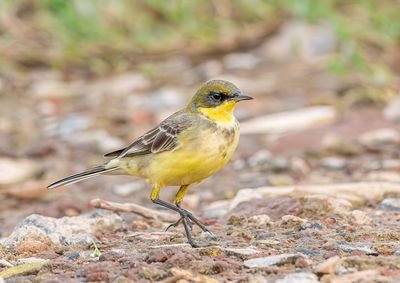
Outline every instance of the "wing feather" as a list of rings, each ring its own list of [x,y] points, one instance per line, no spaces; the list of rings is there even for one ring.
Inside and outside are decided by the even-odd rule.
[[[127,147],[123,149],[112,152],[105,155],[107,157],[128,157],[153,153],[157,153],[172,150],[177,146],[179,134],[185,129],[191,126],[194,122],[196,118],[192,115],[178,112],[160,123],[160,125],[154,128],[140,137]]]

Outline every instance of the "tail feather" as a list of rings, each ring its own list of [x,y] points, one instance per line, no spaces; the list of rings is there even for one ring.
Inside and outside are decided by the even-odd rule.
[[[89,178],[95,176],[119,169],[119,167],[115,167],[107,169],[106,170],[105,165],[100,165],[86,171],[69,176],[58,181],[48,186],[47,189],[52,189],[63,185],[72,184]]]

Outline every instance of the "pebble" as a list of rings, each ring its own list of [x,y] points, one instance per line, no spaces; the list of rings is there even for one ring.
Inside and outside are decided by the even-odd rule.
[[[73,244],[86,246],[91,244],[93,240],[93,234],[104,231],[116,230],[122,226],[122,219],[117,213],[100,210],[95,210],[85,214],[73,217],[63,217],[58,219],[34,214],[29,216],[16,226],[10,236],[1,240],[0,244],[7,252],[14,252],[17,254],[36,253],[48,250],[53,250],[59,247]]]
[[[260,165],[266,164],[271,161],[271,156],[272,158],[270,151],[266,150],[261,150],[257,152],[247,160],[250,167],[254,167]]]
[[[37,172],[37,167],[34,162],[26,159],[2,158],[0,158],[0,187],[7,187],[14,184],[21,182],[33,176]]]
[[[351,223],[363,226],[364,225],[371,225],[373,224],[373,220],[364,212],[359,210],[354,210],[350,213],[349,218]]]
[[[395,97],[383,111],[383,116],[386,120],[394,122],[400,122],[400,95],[399,95]]]
[[[239,190],[234,198],[230,201],[229,206],[229,210],[233,210],[239,203],[255,199],[259,199],[263,197],[253,189],[242,189],[240,190]]]
[[[400,183],[400,175],[398,172],[388,171],[377,171],[375,172],[371,172],[366,175],[366,179],[367,181],[380,182],[385,182]]]
[[[278,265],[288,264],[286,263],[294,264],[297,259],[300,258],[305,257],[301,254],[280,254],[282,255],[278,255],[263,257],[251,259],[244,261],[244,265],[249,268],[262,268],[269,267],[275,265],[280,266]]]
[[[380,254],[378,252],[367,247],[359,247],[353,246],[346,242],[338,242],[338,248],[345,252],[350,253],[355,252],[353,251],[359,252],[363,254],[369,255],[373,255],[376,256]]]
[[[80,255],[77,251],[77,253],[74,253],[66,256],[68,260],[69,259],[70,260],[77,259],[81,256]]]
[[[299,225],[299,230],[315,229],[322,230],[323,230],[323,227],[321,223],[319,222],[309,223],[311,222],[305,222],[307,223],[303,223]]]
[[[378,129],[366,132],[359,136],[358,141],[363,145],[369,147],[377,147],[388,144],[396,144],[400,142],[400,136],[399,132],[394,129],[390,128],[380,128],[382,129]]]
[[[228,219],[231,215],[240,216],[245,216],[250,217],[255,215],[266,214],[269,216],[272,221],[277,221],[281,219],[285,215],[299,215],[302,211],[302,207],[298,199],[294,198],[286,197],[266,197],[260,198],[252,199],[248,201],[241,202],[223,218]]]
[[[123,147],[126,144],[122,140],[116,137],[112,136],[105,130],[97,129],[98,130],[93,130],[81,132],[78,132],[72,135],[66,135],[68,142],[74,146],[79,147],[95,148],[98,152],[107,152],[115,150],[115,149]]]
[[[241,124],[241,134],[279,134],[306,129],[318,125],[331,123],[335,120],[336,112],[334,108],[329,106],[315,106],[311,107],[278,113],[262,116],[248,120],[242,123]]]
[[[253,223],[256,228],[264,228],[272,224],[272,222],[269,216],[265,214],[261,214],[263,215],[256,215],[249,218],[248,217],[248,222],[251,223]]]
[[[239,258],[244,259],[245,259],[250,256],[258,254],[261,252],[260,250],[254,247],[250,246],[246,248],[224,248],[223,250],[226,255],[233,255]]]
[[[223,58],[223,62],[225,66],[228,70],[252,70],[258,66],[261,62],[261,59],[253,54],[254,53],[230,53]]]
[[[307,272],[297,272],[299,273],[295,273],[287,275],[282,279],[277,280],[276,283],[319,283],[318,278],[315,274]]]
[[[347,167],[347,163],[346,159],[337,157],[329,157],[325,158],[322,158],[320,161],[321,165],[326,168],[328,169],[337,170],[341,170]]]
[[[389,211],[400,211],[400,199],[398,198],[387,198],[385,199],[377,206],[381,209]]]
[[[125,197],[133,194],[134,193],[143,189],[146,188],[146,184],[144,182],[138,181],[136,182],[131,182],[123,184],[115,185],[113,189],[113,192],[118,195],[120,196],[124,196]]]
[[[352,210],[352,205],[349,201],[342,199],[331,198],[325,195],[312,195],[304,197],[302,201],[304,213],[307,215],[311,216],[316,214],[321,215],[329,215],[333,214],[341,216],[346,216]]]
[[[334,256],[321,263],[316,267],[315,272],[315,273],[320,274],[330,274],[338,272],[340,265],[340,259],[338,256]]]
[[[387,279],[380,275],[380,271],[377,269],[373,269],[375,270],[367,270],[336,276],[332,278],[331,278],[329,282],[334,283],[340,283],[347,282],[351,283],[362,282],[389,282]],[[384,280],[379,280],[379,279],[383,279]]]
[[[30,87],[29,92],[34,96],[41,99],[44,98],[61,98],[71,96],[77,94],[76,90],[73,86],[74,84],[67,83],[60,80],[54,77],[55,78],[47,78],[34,81]]]
[[[283,215],[280,224],[280,226],[285,227],[291,227],[296,226],[300,224],[306,223],[306,220],[296,216],[292,215]]]
[[[289,166],[290,170],[294,172],[296,174],[302,175],[306,175],[310,173],[311,171],[310,165],[307,163],[305,159],[298,157],[294,156],[290,161]]]
[[[293,20],[285,23],[277,35],[274,36],[261,47],[271,60],[278,61],[285,61],[292,60],[299,57],[305,60],[315,60],[315,57],[319,55],[331,52],[336,48],[338,41],[337,36],[331,24],[327,23],[318,25],[312,25],[304,21],[298,20]],[[294,52],[294,42],[296,47],[295,48],[296,52]]]
[[[205,218],[218,218],[223,216],[228,213],[230,204],[232,202],[229,200],[217,200],[219,201],[215,201],[208,205],[204,207],[204,209],[202,215]]]

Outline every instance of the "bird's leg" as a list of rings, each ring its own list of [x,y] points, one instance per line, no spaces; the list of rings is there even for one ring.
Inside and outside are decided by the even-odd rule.
[[[200,247],[194,243],[190,230],[192,225],[189,220],[191,220],[202,228],[203,231],[207,231],[209,232],[207,228],[189,212],[178,205],[182,199],[178,202],[176,202],[176,206],[169,203],[160,199],[159,198],[159,193],[161,188],[155,185],[151,193],[151,199],[154,203],[175,211],[179,213],[181,216],[177,221],[172,224],[176,225],[182,221],[186,234],[189,244],[193,247]],[[179,191],[178,191],[179,196],[183,196],[189,186],[182,186]]]
[[[186,221],[189,226],[192,230],[192,226],[191,222],[192,221],[200,227],[204,232],[208,232],[211,233],[200,221],[189,212],[186,210],[180,207],[181,201],[182,203],[183,198],[187,191],[190,185],[182,185],[178,191],[175,198],[175,203],[177,207],[186,212],[187,216],[191,221]],[[176,227],[184,218],[184,217],[181,213],[181,218],[179,219],[175,222],[168,226],[166,230],[167,230],[172,227]]]
[[[181,221],[181,219],[184,226],[187,238],[190,245],[195,248],[200,246],[194,243],[190,230],[188,223],[188,218],[187,211],[171,204],[162,200],[158,199],[152,199],[153,203],[157,204],[175,211],[179,213],[181,216],[182,217],[177,221]]]

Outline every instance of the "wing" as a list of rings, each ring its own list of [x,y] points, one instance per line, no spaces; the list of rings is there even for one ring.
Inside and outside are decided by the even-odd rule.
[[[194,124],[196,118],[192,115],[188,114],[181,114],[179,111],[162,122],[156,127],[151,130],[140,137],[127,147],[104,155],[106,157],[128,157],[172,150],[177,146],[178,138],[179,134],[185,129]]]

